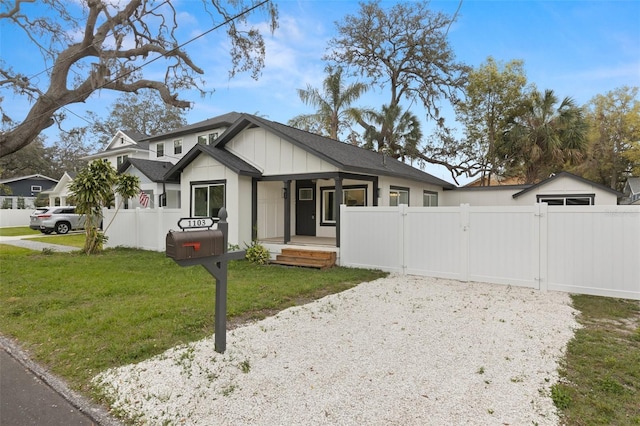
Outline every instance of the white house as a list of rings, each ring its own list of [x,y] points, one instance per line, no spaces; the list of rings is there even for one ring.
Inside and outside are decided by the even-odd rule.
[[[540,202],[545,202],[551,205],[616,205],[618,200],[623,194],[605,186],[566,172],[560,172],[536,184],[461,187],[445,191],[441,205],[446,206],[457,206],[461,204],[469,204],[473,206],[505,206],[530,205]]]
[[[640,177],[630,177],[625,184],[623,191],[625,197],[621,200],[621,204],[635,204],[640,205]]]
[[[454,185],[394,159],[375,152],[320,136],[249,114],[238,114],[236,120],[222,133],[212,139],[210,131],[201,125],[194,125],[150,140],[150,153],[161,147],[165,157],[168,148],[181,146],[175,142],[180,140],[183,147],[192,147],[166,175],[165,180],[180,180],[181,204],[184,216],[195,217],[217,216],[219,209],[225,205],[229,216],[230,229],[229,242],[238,244],[249,243],[256,239],[286,244],[297,238],[316,238],[340,247],[340,230],[339,203],[354,206],[391,206],[401,204],[416,206],[435,206],[443,196],[444,189],[453,189]]]
[[[144,140],[147,136],[134,131],[126,130],[119,130],[112,138],[104,150],[94,154],[82,158],[90,162],[97,159],[108,160],[115,169],[119,168],[127,158],[134,158],[149,159],[149,144]]]

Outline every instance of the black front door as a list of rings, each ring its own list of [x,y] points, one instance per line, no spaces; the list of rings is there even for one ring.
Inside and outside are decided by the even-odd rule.
[[[315,184],[309,180],[304,181],[296,181],[296,235],[316,236],[316,219]]]

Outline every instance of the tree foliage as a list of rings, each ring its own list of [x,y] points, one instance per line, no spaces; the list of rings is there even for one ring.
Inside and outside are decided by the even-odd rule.
[[[441,153],[450,153],[459,158],[464,158],[471,167],[464,172],[469,176],[481,175],[481,185],[490,185],[492,176],[503,173],[503,162],[498,150],[504,142],[503,137],[511,126],[516,117],[524,113],[527,81],[522,60],[513,60],[506,63],[497,62],[490,56],[487,61],[469,72],[468,81],[464,90],[464,98],[455,104],[456,119],[464,126],[464,138],[460,140],[451,137],[442,140],[454,145],[445,147]]]
[[[639,87],[620,87],[605,94],[601,94],[594,97],[587,106],[587,119],[589,123],[588,144],[588,153],[584,163],[577,167],[576,171],[585,177],[608,186],[617,190],[622,190],[628,176],[633,174],[640,175],[640,100],[638,96]]]
[[[388,11],[381,7],[379,0],[360,4],[358,15],[347,15],[337,26],[338,35],[328,43],[332,51],[326,56],[330,61],[347,66],[357,74],[367,78],[372,85],[378,85],[389,93],[389,101],[385,107],[390,111],[395,111],[404,102],[420,102],[427,112],[427,118],[436,119],[439,124],[443,124],[440,114],[440,100],[456,100],[456,92],[464,84],[467,67],[457,62],[447,39],[447,30],[455,18],[429,10],[427,2],[396,3]],[[384,138],[393,136],[393,130],[385,127],[386,119],[378,131]],[[390,140],[384,139],[378,148],[392,144]]]
[[[344,71],[342,67],[326,67],[327,76],[324,81],[322,92],[310,85],[305,89],[298,89],[298,95],[304,103],[315,108],[316,113],[299,115],[289,121],[289,125],[338,140],[339,134],[348,129],[358,111],[350,106],[367,90],[367,85],[357,82],[346,85],[343,76]]]
[[[364,147],[372,150],[376,150],[382,152],[391,157],[403,161],[416,158],[418,153],[418,148],[423,136],[419,119],[409,111],[402,111],[399,105],[391,107],[383,104],[381,111],[370,110],[366,110],[360,114],[358,121],[365,129],[363,137],[365,141]]]
[[[513,125],[507,132],[505,136],[505,142],[499,149],[499,154],[505,158],[506,175],[521,175],[526,183],[535,183],[564,168],[570,164],[575,164],[581,161],[587,146],[586,139],[587,125],[582,108],[578,107],[571,98],[566,97],[558,105],[558,98],[551,89],[542,93],[534,89],[527,100],[524,113],[516,117]]]
[[[174,106],[165,104],[155,91],[145,90],[138,93],[123,93],[111,106],[109,115],[106,119],[102,119],[94,112],[88,113],[93,122],[90,131],[94,137],[103,144],[107,142],[120,130],[131,130],[143,135],[153,136],[171,131],[186,125],[185,110]]]
[[[85,166],[87,161],[82,159],[95,151],[96,146],[87,142],[86,133],[87,128],[75,128],[68,132],[60,132],[57,140],[49,146],[45,146],[43,137],[38,136],[35,141],[18,151],[0,158],[0,165],[6,172],[6,178],[35,174],[39,174],[58,179],[66,172],[76,172]]]
[[[138,177],[126,174],[118,175],[116,170],[108,161],[100,160],[94,160],[79,172],[70,185],[70,191],[75,198],[77,213],[85,215],[85,229],[86,237],[84,249],[86,254],[93,254],[101,250],[106,237],[98,229],[103,217],[102,208],[109,206],[114,196],[114,192],[120,194],[123,200],[134,197],[139,191],[140,182]]]
[[[158,2],[151,0],[131,0],[120,2],[111,2],[104,0],[82,0],[79,5],[62,0],[15,0],[0,3],[0,25],[20,28],[43,56],[46,71],[30,76],[14,70],[11,64],[0,63],[0,90],[13,92],[15,96],[25,97],[31,104],[31,108],[22,121],[10,116],[11,110],[5,105],[0,105],[4,127],[0,135],[0,157],[16,151],[28,145],[44,130],[63,117],[62,110],[67,105],[86,101],[97,91],[106,89],[129,93],[144,89],[155,90],[165,103],[180,108],[188,108],[190,103],[177,97],[180,90],[195,88],[203,92],[205,71],[195,63],[184,48],[184,40],[177,40],[178,13],[171,2]],[[264,65],[265,45],[260,30],[248,26],[246,11],[252,10],[250,0],[210,0],[202,2],[202,15],[211,17],[212,30],[224,23],[230,43],[231,73],[250,71],[255,79]],[[166,73],[158,79],[145,75],[143,64],[151,60],[161,59],[166,66]],[[277,9],[273,3],[266,1],[257,6],[269,12],[271,31],[277,27]]]

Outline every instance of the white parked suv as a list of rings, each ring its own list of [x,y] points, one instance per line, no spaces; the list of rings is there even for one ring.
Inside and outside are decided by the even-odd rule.
[[[45,234],[50,234],[53,232],[60,234],[67,234],[70,230],[84,229],[85,217],[75,213],[75,206],[57,206],[36,209],[30,216],[30,229],[39,230]]]

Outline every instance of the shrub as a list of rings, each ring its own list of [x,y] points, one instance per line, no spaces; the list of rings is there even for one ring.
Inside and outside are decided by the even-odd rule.
[[[17,208],[20,209],[25,209],[26,207],[25,198],[23,197],[18,197],[17,200]]]
[[[262,245],[255,241],[253,241],[251,245],[247,247],[246,254],[246,259],[255,264],[263,265],[267,263],[270,259],[270,252]]]

